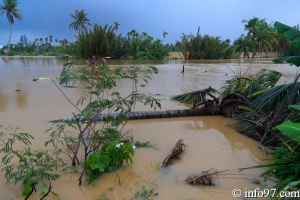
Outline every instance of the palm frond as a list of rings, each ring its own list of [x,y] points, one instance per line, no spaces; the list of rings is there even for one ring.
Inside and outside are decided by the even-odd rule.
[[[281,73],[273,70],[263,69],[261,69],[253,77],[242,76],[238,75],[232,79],[221,86],[221,91],[224,96],[233,93],[237,92],[241,92],[245,94],[249,97],[254,93],[259,92],[275,85],[282,75]]]
[[[264,69],[260,69],[257,73],[256,78],[259,83],[263,84],[264,87],[271,87],[275,86],[275,85],[281,77],[282,75],[283,74],[274,70]]]
[[[291,84],[286,84],[273,87],[267,90],[261,94],[252,102],[252,106],[257,110],[262,110],[269,111],[273,110],[281,103],[289,89],[293,83]],[[300,98],[300,82],[297,82],[294,86],[292,90],[291,90],[287,99],[287,105],[292,104],[296,104],[299,102]]]
[[[217,100],[219,95],[221,95],[219,91],[211,87],[210,87],[201,90],[197,88],[192,88],[184,89],[183,92],[185,93],[178,95],[177,95],[171,98],[173,100],[181,102],[182,103],[191,104],[195,105],[193,106],[194,108],[196,105],[200,105],[208,101],[209,100],[214,99],[212,100]]]

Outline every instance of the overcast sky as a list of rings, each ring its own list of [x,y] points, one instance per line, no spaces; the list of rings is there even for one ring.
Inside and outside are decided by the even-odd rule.
[[[72,21],[70,14],[74,14],[76,9],[79,10],[84,9],[88,16],[92,24],[97,23],[101,25],[113,25],[117,21],[120,25],[118,32],[125,36],[130,31],[134,29],[140,32],[145,32],[157,39],[163,39],[163,31],[169,32],[165,40],[168,42],[174,43],[181,38],[182,33],[188,34],[191,33],[196,34],[199,25],[201,35],[207,34],[211,36],[220,36],[221,40],[230,39],[232,42],[240,36],[244,31],[243,19],[250,19],[255,16],[261,19],[265,18],[268,23],[278,21],[293,26],[300,23],[300,0],[19,0],[19,8],[22,12],[23,20],[21,21],[16,20],[13,26],[12,39],[12,43],[16,43],[20,40],[20,36],[25,34],[30,41],[34,41],[35,38],[46,37],[50,35],[58,39],[67,39],[74,42],[74,38],[75,31],[69,29],[69,25]],[[0,45],[8,44],[9,29],[9,25],[5,14],[0,16]],[[4,2],[0,0],[1,6]]]

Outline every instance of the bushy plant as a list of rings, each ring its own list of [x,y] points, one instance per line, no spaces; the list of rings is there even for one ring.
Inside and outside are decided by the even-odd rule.
[[[55,180],[60,176],[53,171],[58,166],[63,164],[62,160],[53,158],[53,154],[51,152],[43,150],[35,150],[30,148],[31,142],[34,138],[28,133],[20,132],[17,128],[9,127],[5,127],[0,124],[0,152],[4,155],[1,161],[3,164],[1,171],[3,172],[7,182],[14,181],[15,185],[20,181],[23,185],[23,189],[22,194],[27,198],[36,190],[36,186],[39,182],[49,191],[43,195],[45,196],[52,190],[51,181]]]
[[[123,162],[133,161],[131,157],[135,154],[131,148],[132,140],[127,132],[122,132],[128,118],[127,115],[133,111],[134,107],[137,102],[153,107],[160,106],[159,101],[152,97],[142,94],[137,91],[137,85],[139,81],[148,81],[150,78],[149,74],[154,73],[157,69],[151,66],[143,68],[138,66],[118,67],[113,69],[105,65],[105,61],[100,57],[95,57],[95,59],[90,61],[90,65],[79,68],[72,68],[71,64],[63,69],[60,79],[60,84],[73,84],[77,81],[86,88],[88,95],[80,98],[76,104],[72,103],[79,112],[76,116],[74,112],[74,118],[63,120],[56,124],[56,126],[49,130],[51,136],[46,145],[53,145],[57,150],[61,149],[60,144],[67,146],[69,151],[65,153],[71,158],[73,166],[82,164],[84,169],[81,173],[79,180],[80,185],[85,171],[88,170],[97,171],[101,173],[114,170],[122,166]],[[124,97],[116,90],[117,84],[122,79],[129,79],[132,83],[132,90]],[[106,114],[105,121],[101,124],[96,123],[98,119],[102,114]],[[118,149],[112,147],[121,142],[125,145]],[[83,155],[83,160],[79,160],[79,155]],[[118,112],[117,118],[113,116],[115,112]],[[83,105],[83,110],[78,107]]]
[[[276,163],[282,163],[286,162],[288,164],[284,165],[280,165],[276,166],[273,171],[280,180],[289,179],[293,176],[293,180],[296,180],[300,178],[300,161],[299,163],[300,157],[300,151],[299,147],[296,147],[292,149],[285,145],[281,145],[283,146],[278,147],[274,154],[276,158],[275,164]]]
[[[132,158],[134,155],[134,147],[132,144],[128,143],[121,143],[117,141],[113,141],[103,144],[103,145],[100,150],[94,152],[90,154],[86,162],[85,169],[86,172],[91,171],[91,175],[89,179],[88,180],[89,183],[93,182],[94,178],[100,175],[105,172],[111,172],[116,170],[123,166],[124,161],[129,164],[133,164],[133,160]]]
[[[93,57],[95,55],[108,56],[112,58],[120,58],[126,56],[127,51],[125,45],[125,40],[122,36],[115,33],[115,27],[107,25],[103,27],[97,24],[94,24],[93,30],[80,32],[74,45],[76,51],[74,52],[76,56],[84,59]]]
[[[219,37],[215,37],[207,35],[202,36],[200,33],[200,27],[199,27],[196,35],[195,35],[191,33],[188,35],[183,33],[182,38],[181,36],[181,41],[177,41],[176,45],[180,50],[183,54],[185,58],[190,59],[223,59],[232,58],[233,56],[234,49],[233,48],[230,44],[230,40],[226,39],[228,40],[222,41]]]
[[[134,198],[135,200],[138,199],[153,199],[151,198],[159,195],[159,193],[155,193],[154,189],[147,189],[147,188],[144,184],[142,187],[142,192],[137,191]]]

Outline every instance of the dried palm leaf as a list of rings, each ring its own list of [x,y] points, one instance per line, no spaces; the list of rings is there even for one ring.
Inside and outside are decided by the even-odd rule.
[[[190,184],[197,185],[210,186],[214,186],[215,184],[215,179],[217,175],[218,174],[225,171],[218,171],[214,169],[209,169],[211,170],[204,171],[200,174],[194,175],[189,176],[186,180],[187,183]]]
[[[177,159],[179,159],[179,155],[183,152],[185,151],[186,145],[184,144],[182,139],[180,139],[175,145],[172,149],[168,155],[164,160],[162,164],[162,167],[166,167],[168,165],[172,163],[172,160]]]

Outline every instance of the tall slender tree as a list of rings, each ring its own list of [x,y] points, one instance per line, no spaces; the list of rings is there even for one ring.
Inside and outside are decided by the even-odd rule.
[[[120,24],[118,22],[114,22],[114,28],[116,31],[116,33],[118,29]]]
[[[10,31],[8,45],[8,52],[10,52],[10,46],[12,30],[12,26],[14,23],[14,18],[21,20],[22,18],[21,11],[17,8],[18,4],[17,0],[3,0],[3,5],[0,5],[0,14],[6,13],[7,18],[10,26]]]
[[[245,30],[248,31],[247,35],[251,37],[256,43],[257,51],[260,52],[260,57],[262,57],[262,53],[263,51],[267,52],[270,50],[272,50],[272,45],[274,41],[276,36],[276,32],[274,28],[263,19],[258,19],[257,17],[253,17],[255,18],[248,20],[244,20],[241,22],[245,23]]]
[[[84,10],[79,10],[81,11],[75,10],[75,15],[70,14],[72,15],[71,16],[74,20],[69,26],[70,29],[74,29],[74,30],[79,32],[83,31],[87,31],[88,30],[88,26],[91,26],[90,21],[87,17],[87,15]]]
[[[165,44],[165,38],[167,34],[168,36],[168,32],[163,31],[164,42]]]

